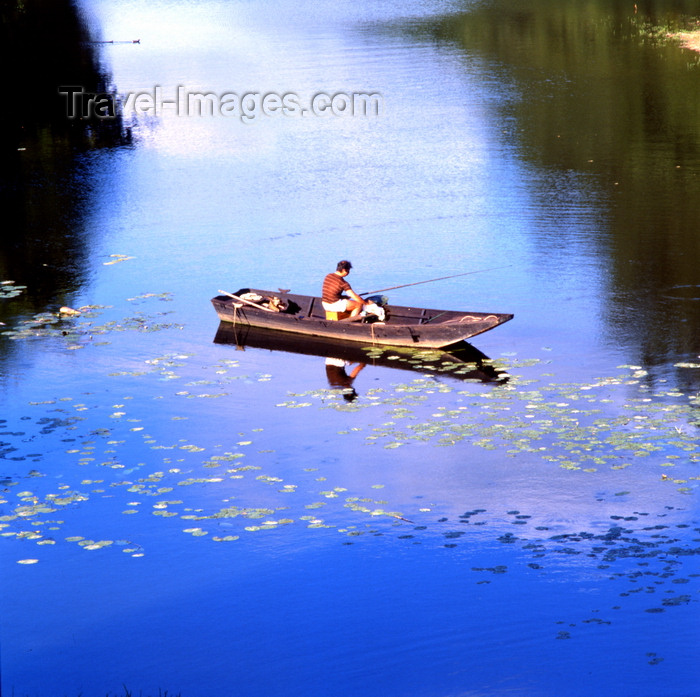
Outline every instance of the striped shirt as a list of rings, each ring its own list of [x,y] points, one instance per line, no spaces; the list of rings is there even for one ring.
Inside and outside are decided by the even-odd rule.
[[[322,293],[322,301],[329,303],[333,303],[341,299],[342,292],[351,289],[350,284],[342,277],[334,273],[330,273],[324,278]]]

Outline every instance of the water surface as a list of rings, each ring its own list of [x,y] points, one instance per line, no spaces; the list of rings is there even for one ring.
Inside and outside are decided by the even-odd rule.
[[[0,335],[3,572],[2,681],[8,695],[116,694],[253,695],[689,695],[698,682],[698,306],[698,59],[663,34],[693,19],[682,3],[587,3],[462,3],[112,2],[97,0],[83,5],[97,39],[116,43],[91,45],[118,93],[191,90],[223,92],[380,93],[383,109],[377,118],[177,116],[126,118],[112,142],[72,144],[50,128],[19,143],[3,185],[15,233],[2,241]],[[218,341],[219,325],[208,300],[220,290],[250,285],[312,293],[341,257],[353,260],[353,287],[366,291],[472,271],[471,275],[387,292],[395,303],[515,313],[515,320],[473,341],[501,378],[492,382],[444,372],[429,352],[382,361],[369,351],[351,400],[328,383],[325,358]],[[54,320],[62,305],[81,309],[81,315]]]

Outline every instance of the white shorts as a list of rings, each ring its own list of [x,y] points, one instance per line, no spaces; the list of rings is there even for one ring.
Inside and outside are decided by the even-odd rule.
[[[332,303],[329,303],[322,301],[323,309],[330,312],[345,312],[347,309],[347,299],[341,297],[341,299]]]

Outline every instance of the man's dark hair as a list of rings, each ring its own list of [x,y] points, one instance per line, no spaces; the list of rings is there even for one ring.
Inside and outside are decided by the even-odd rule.
[[[339,262],[338,262],[336,271],[348,271],[352,268],[352,264],[348,261],[347,260],[343,260]]]

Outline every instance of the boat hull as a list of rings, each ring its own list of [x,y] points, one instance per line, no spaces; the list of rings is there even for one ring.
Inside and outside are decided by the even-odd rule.
[[[308,296],[245,288],[236,293],[237,298],[221,295],[212,298],[212,302],[220,321],[269,329],[306,336],[322,337],[337,340],[389,346],[439,348],[448,347],[489,330],[511,319],[513,314],[473,312],[469,313],[398,306],[389,306],[387,322],[371,322],[351,320],[327,320],[319,298]],[[252,293],[262,296],[279,298],[288,309],[282,312],[271,312],[236,299],[245,293]]]

